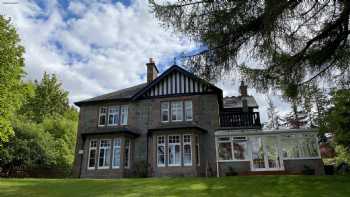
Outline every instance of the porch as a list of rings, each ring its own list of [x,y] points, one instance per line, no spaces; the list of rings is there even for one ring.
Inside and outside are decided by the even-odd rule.
[[[255,130],[219,130],[215,132],[216,158],[217,176],[223,176],[227,174],[237,173],[238,174],[258,174],[262,172],[279,172],[289,174],[297,174],[302,172],[306,166],[307,166],[314,170],[316,174],[323,174],[323,167],[320,155],[316,130],[294,129],[287,129],[285,130],[273,130],[269,131]]]

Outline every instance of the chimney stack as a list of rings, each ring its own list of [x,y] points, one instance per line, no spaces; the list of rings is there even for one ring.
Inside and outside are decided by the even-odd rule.
[[[247,86],[245,85],[243,80],[242,80],[239,88],[240,92],[240,96],[248,96],[247,91]]]
[[[146,64],[147,68],[147,83],[153,82],[152,81],[156,78],[157,78],[159,72],[157,68],[153,59],[154,58],[149,58],[149,63]]]

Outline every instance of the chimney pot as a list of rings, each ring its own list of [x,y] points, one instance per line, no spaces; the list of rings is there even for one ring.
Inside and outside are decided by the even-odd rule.
[[[245,85],[243,80],[242,79],[241,84],[239,88],[241,96],[248,96],[247,90],[247,86]]]

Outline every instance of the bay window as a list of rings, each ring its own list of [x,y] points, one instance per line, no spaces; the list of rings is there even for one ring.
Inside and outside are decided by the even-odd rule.
[[[180,136],[178,135],[169,135],[168,138],[168,162],[169,166],[180,166],[181,164],[181,151],[180,147],[181,145]]]
[[[113,153],[112,168],[119,168],[120,166],[120,157],[121,143],[121,139],[119,138],[115,138],[113,144]]]
[[[171,120],[174,121],[182,121],[183,119],[183,105],[182,101],[173,101],[175,102],[171,102]]]
[[[169,102],[161,102],[161,121],[164,122],[169,122]]]
[[[127,105],[123,105],[122,107],[121,105],[121,110],[120,121],[120,125],[127,125],[128,117],[128,107]]]
[[[97,144],[97,140],[91,140],[90,143],[89,147],[88,162],[88,169],[95,169],[96,162],[96,158]]]
[[[99,163],[98,168],[109,168],[110,164],[110,158],[111,140],[101,140],[100,144],[99,157]]]
[[[107,113],[107,108],[105,107],[101,107],[99,111],[99,120],[98,125],[100,126],[104,126],[106,125]]]
[[[108,121],[108,125],[111,126],[113,126],[118,125],[119,121],[119,115],[120,107],[118,106],[111,106],[113,107],[109,107]]]
[[[183,155],[184,165],[187,166],[191,166],[192,164],[192,136],[190,135],[183,135]]]
[[[192,106],[192,101],[190,100],[188,100],[184,102],[185,104],[185,120],[188,121],[192,121],[193,117]]]
[[[157,139],[157,166],[165,166],[165,136],[158,136]]]

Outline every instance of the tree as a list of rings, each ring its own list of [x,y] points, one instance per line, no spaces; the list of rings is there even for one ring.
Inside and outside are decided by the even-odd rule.
[[[6,142],[13,133],[13,129],[11,125],[11,118],[20,105],[21,101],[21,78],[24,74],[24,61],[23,57],[24,49],[20,44],[20,40],[15,28],[11,25],[10,20],[5,19],[4,17],[0,15],[0,147],[1,145],[1,141]]]
[[[350,150],[350,90],[348,89],[341,89],[343,90],[338,90],[333,92],[332,94],[331,103],[333,106],[331,107],[326,115],[325,121],[325,125],[323,125],[322,130],[324,132],[330,132],[334,134],[334,138],[336,143],[341,145]]]
[[[204,45],[199,52],[185,57],[187,65],[191,70],[211,80],[217,78],[226,71],[237,70],[253,85],[260,90],[267,90],[272,87],[283,90],[285,96],[293,98],[302,93],[304,88],[308,88],[309,83],[321,78],[334,76],[335,71],[340,71],[340,76],[349,75],[350,48],[349,43],[349,31],[350,1],[342,0],[323,0],[319,1],[299,0],[266,0],[262,1],[250,0],[237,0],[233,1],[221,0],[180,0],[159,4],[153,0],[149,0],[155,14],[167,27],[171,27]],[[248,56],[252,58],[256,64],[239,63],[237,59],[241,53],[249,53]]]
[[[23,107],[22,106],[21,112],[24,113],[32,120],[39,123],[43,121],[45,117],[50,116],[60,116],[66,112],[69,108],[68,97],[68,92],[61,87],[62,85],[54,74],[50,75],[46,73],[44,73],[43,77],[39,84],[38,80],[33,84],[28,83],[27,88],[29,90],[33,89],[31,86],[34,86],[34,90],[34,94],[31,93],[27,94],[27,101]]]

